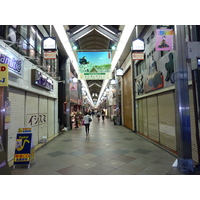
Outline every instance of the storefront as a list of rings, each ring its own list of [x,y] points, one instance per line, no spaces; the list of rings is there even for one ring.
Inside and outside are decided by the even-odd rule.
[[[8,64],[9,70],[8,94],[9,98],[10,108],[10,121],[8,126],[7,143],[7,158],[10,165],[12,165],[15,150],[16,136],[18,128],[25,127],[31,127],[33,131],[33,135],[34,145],[37,146],[40,142],[43,137],[50,139],[55,136],[59,132],[58,127],[58,105],[57,101],[58,93],[57,81],[55,80],[24,57],[18,53],[6,44],[0,40],[0,47],[1,51],[0,58],[0,62],[3,63]],[[1,105],[4,104],[4,99],[0,97]],[[1,126],[3,121],[1,116]],[[38,76],[34,76],[36,72]]]

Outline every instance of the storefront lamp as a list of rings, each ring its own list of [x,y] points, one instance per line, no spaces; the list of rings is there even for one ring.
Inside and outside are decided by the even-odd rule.
[[[77,83],[78,81],[79,80],[75,77],[72,78],[73,83]]]
[[[123,69],[122,68],[118,68],[116,71],[116,76],[123,76]]]
[[[75,45],[71,48],[73,48],[73,50],[77,50],[78,47]]]

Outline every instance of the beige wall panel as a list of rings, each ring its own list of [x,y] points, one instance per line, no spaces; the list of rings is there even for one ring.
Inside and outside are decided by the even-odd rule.
[[[149,138],[150,138],[156,141],[159,141],[159,137],[158,120],[158,109],[157,100],[157,96],[152,96],[147,98],[147,104],[148,110],[147,108],[148,116],[148,134]]]
[[[124,120],[124,126],[126,126],[126,127],[131,129],[132,131],[133,127],[132,112],[132,83],[131,74],[131,70],[127,70],[129,71],[124,75],[123,80],[123,106],[124,116],[123,114]]]
[[[173,91],[169,91],[171,92],[168,92],[161,94],[158,95],[158,99],[159,115],[159,125],[160,139],[160,143],[170,148],[171,149],[176,151],[177,150],[176,139],[175,119],[175,114],[174,99],[174,95]]]

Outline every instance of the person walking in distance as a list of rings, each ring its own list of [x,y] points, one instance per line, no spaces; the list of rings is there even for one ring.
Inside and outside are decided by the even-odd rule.
[[[89,114],[86,112],[84,115],[83,119],[85,127],[86,137],[89,133],[90,122],[92,121],[92,120]]]
[[[102,119],[104,123],[105,114],[104,109],[102,112]]]
[[[100,111],[97,112],[97,118],[99,123],[100,115]]]

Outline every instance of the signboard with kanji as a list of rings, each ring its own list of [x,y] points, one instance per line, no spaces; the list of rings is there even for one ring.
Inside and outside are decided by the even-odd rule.
[[[15,165],[18,164],[27,164],[29,169],[32,160],[34,159],[34,149],[32,137],[32,129],[30,128],[19,128],[18,131],[16,138],[15,154],[14,159],[14,164],[13,168],[15,168]]]

